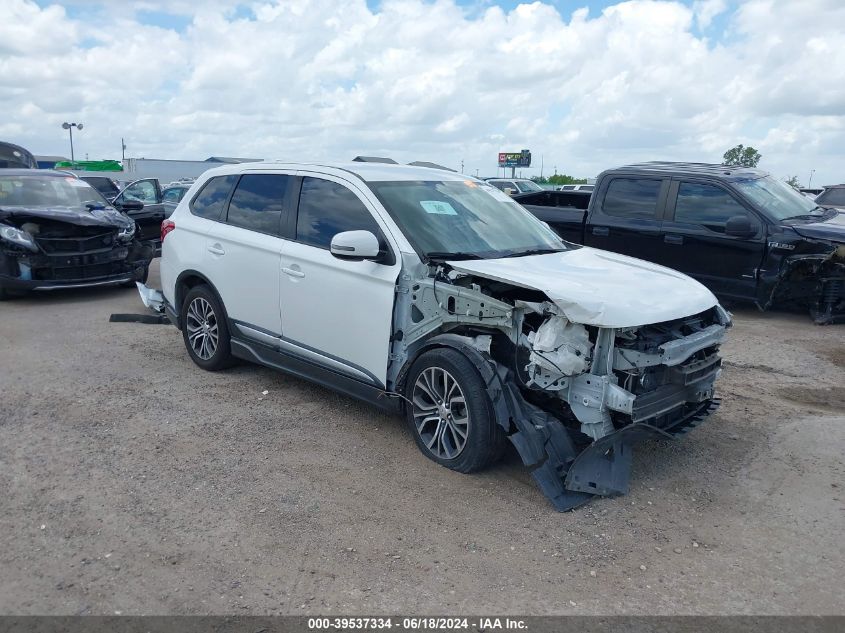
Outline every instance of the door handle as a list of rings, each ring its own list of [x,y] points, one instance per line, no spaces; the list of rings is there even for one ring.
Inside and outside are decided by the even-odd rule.
[[[306,274],[300,270],[292,268],[283,267],[282,270],[284,273],[292,277],[302,278]]]
[[[603,227],[597,226],[592,229],[593,235],[600,236],[608,236],[610,231],[608,227]]]
[[[681,245],[684,243],[684,239],[682,235],[669,234],[664,236],[664,242],[670,244]]]
[[[208,246],[207,250],[212,254],[221,256],[225,254],[225,251],[219,243],[216,243]]]

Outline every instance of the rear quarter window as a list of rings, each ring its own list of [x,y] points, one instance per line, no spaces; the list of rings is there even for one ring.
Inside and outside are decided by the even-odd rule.
[[[190,203],[190,210],[193,215],[204,218],[217,221],[221,217],[223,210],[232,188],[238,178],[237,174],[236,175],[220,176],[211,178],[202,188]]]

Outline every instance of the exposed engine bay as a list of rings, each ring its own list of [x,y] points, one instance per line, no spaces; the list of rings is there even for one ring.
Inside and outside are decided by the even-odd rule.
[[[605,327],[575,322],[566,316],[564,309],[541,291],[454,270],[448,263],[417,266],[415,275],[404,272],[397,287],[392,348],[388,370],[388,386],[400,392],[406,363],[421,349],[441,345],[459,348],[472,359],[487,384],[497,418],[543,491],[560,511],[574,508],[595,496],[627,493],[632,444],[645,438],[676,438],[695,426],[719,405],[714,396],[714,384],[721,371],[720,345],[731,322],[729,314],[717,304],[697,314],[665,322],[623,327]]]

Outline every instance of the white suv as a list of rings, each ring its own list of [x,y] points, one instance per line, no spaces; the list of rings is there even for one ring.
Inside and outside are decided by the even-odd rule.
[[[537,482],[558,509],[571,509],[595,496],[627,492],[632,442],[649,437],[676,437],[696,425],[717,405],[712,389],[721,365],[718,350],[730,318],[706,288],[680,273],[642,261],[565,242],[512,199],[484,181],[437,169],[369,163],[322,165],[265,162],[224,166],[204,173],[162,225],[163,253],[161,267],[163,303],[170,320],[182,331],[189,356],[201,368],[218,371],[240,358],[287,371],[404,415],[420,449],[430,459],[460,472],[475,471],[496,460],[509,440],[532,471]]]

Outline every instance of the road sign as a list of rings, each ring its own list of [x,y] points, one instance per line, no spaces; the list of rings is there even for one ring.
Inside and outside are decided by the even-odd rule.
[[[519,167],[531,167],[531,151],[524,149],[520,152],[500,152],[498,155],[498,166],[514,168]]]

